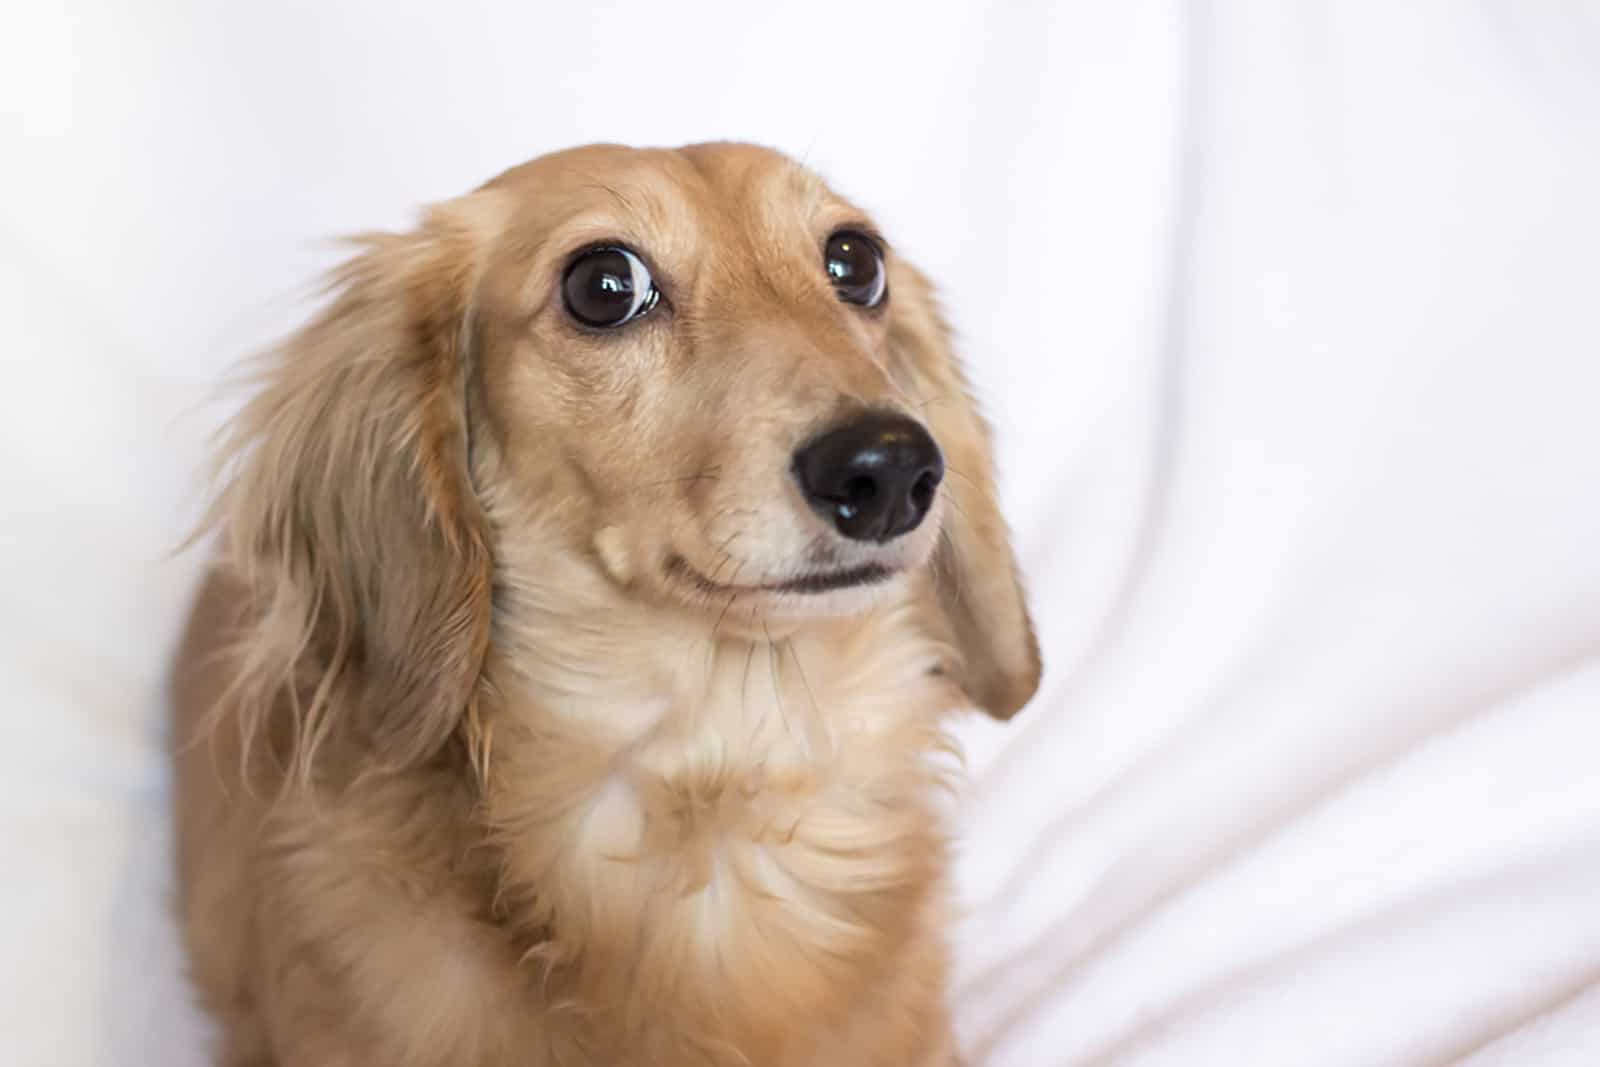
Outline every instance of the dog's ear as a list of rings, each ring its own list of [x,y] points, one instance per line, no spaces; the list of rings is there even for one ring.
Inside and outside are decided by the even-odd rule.
[[[239,645],[241,713],[246,721],[291,709],[301,741],[294,746],[297,771],[308,774],[311,756],[328,736],[351,730],[388,766],[412,765],[438,750],[474,701],[490,630],[492,559],[486,519],[470,480],[466,397],[473,354],[473,295],[483,256],[483,214],[462,203],[433,210],[413,234],[361,237],[356,256],[334,273],[330,303],[320,316],[269,358],[255,394],[227,430],[225,487],[213,516],[224,532],[225,559],[248,590],[254,624]]]
[[[959,655],[958,679],[969,696],[988,713],[1003,720],[1024,707],[1037,688],[1041,670],[1040,655],[1010,539],[1010,532],[998,505],[990,432],[979,411],[928,280],[910,266],[899,263],[892,282],[889,335],[891,374],[929,427],[945,454],[949,500],[933,568],[938,597]]]

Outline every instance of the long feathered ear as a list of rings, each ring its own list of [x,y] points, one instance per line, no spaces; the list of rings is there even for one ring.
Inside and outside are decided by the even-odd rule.
[[[953,505],[945,511],[944,530],[934,563],[938,597],[960,656],[959,680],[970,697],[989,714],[1002,719],[1011,717],[1030,700],[1038,686],[1041,669],[1040,655],[1005,520],[997,499],[990,432],[977,407],[930,286],[922,275],[903,263],[897,265],[891,299],[890,348],[891,372],[916,405],[946,455],[948,474],[945,484]]]
[[[262,373],[258,391],[230,425],[225,443],[225,486],[213,518],[223,528],[225,563],[245,585],[252,622],[239,645],[236,704],[247,728],[260,728],[266,715],[293,715],[295,771],[308,775],[312,757],[326,738],[351,731],[390,767],[410,765],[438,751],[472,704],[490,636],[492,560],[486,519],[470,482],[465,393],[472,353],[471,304],[482,251],[471,211],[449,206],[431,212],[413,235],[362,237],[357,255],[335,273],[328,309],[272,356]]]

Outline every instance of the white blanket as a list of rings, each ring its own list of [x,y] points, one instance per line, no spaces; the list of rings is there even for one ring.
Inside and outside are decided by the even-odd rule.
[[[1092,1064],[1600,1064],[1600,13],[1583,4],[1106,3],[720,6],[335,3],[289,9],[172,0],[160,5],[31,5],[0,41],[0,302],[7,336],[0,406],[0,963],[0,1063],[28,1065],[201,1064],[204,1027],[189,1005],[170,916],[163,669],[199,560],[167,557],[195,515],[205,433],[227,409],[201,403],[230,364],[297,321],[303,284],[330,261],[325,237],[406,222],[417,203],[454,194],[518,159],[573,142],[756,138],[800,154],[877,214],[898,245],[940,280],[1000,433],[1008,496],[1049,664],[1042,694],[1015,725],[963,724],[974,774],[962,818],[959,1016],[974,1062],[1009,1067]]]

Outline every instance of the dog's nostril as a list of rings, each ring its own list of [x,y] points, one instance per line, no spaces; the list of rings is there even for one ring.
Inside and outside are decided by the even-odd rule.
[[[843,487],[845,503],[858,504],[872,499],[877,493],[877,485],[874,479],[868,476],[862,475],[851,478],[844,483]]]
[[[919,511],[926,512],[930,507],[939,481],[931,471],[924,471],[917,479],[913,485],[910,494],[912,502]]]

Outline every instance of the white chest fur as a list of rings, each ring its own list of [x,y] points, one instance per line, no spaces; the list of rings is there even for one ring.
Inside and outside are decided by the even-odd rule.
[[[899,613],[886,613],[869,626],[784,641],[688,642],[632,675],[629,684],[582,700],[579,672],[568,671],[545,699],[517,709],[513,728],[496,730],[490,779],[490,816],[506,845],[508,888],[550,940],[539,948],[569,979],[571,996],[620,1004],[674,1005],[685,1033],[698,1028],[708,1041],[759,1042],[764,1032],[836,1016],[909,937],[939,880],[943,850],[935,803],[948,751],[940,722],[959,697],[934,670],[939,651]]]

